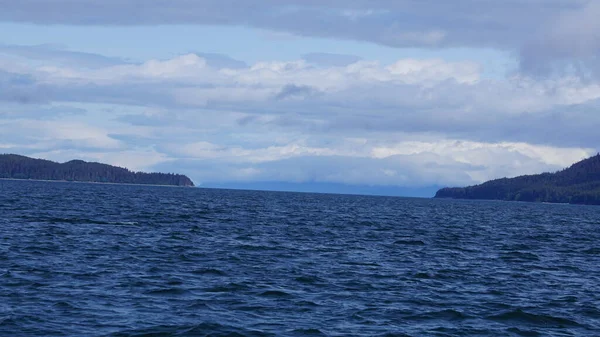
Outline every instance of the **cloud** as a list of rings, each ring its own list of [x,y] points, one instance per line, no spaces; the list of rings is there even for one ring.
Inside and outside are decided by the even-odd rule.
[[[364,41],[399,48],[413,47],[422,48],[451,48],[460,47],[501,49],[521,55],[521,68],[531,73],[546,74],[557,69],[583,68],[585,72],[598,73],[598,27],[599,2],[590,0],[545,0],[494,1],[462,0],[452,1],[438,0],[417,2],[406,0],[355,0],[351,1],[333,0],[320,1],[310,0],[267,0],[250,2],[245,0],[208,0],[200,2],[187,0],[159,1],[149,2],[141,0],[120,1],[114,0],[75,2],[68,0],[0,0],[0,21],[42,24],[81,25],[177,25],[186,24],[244,26],[268,30],[273,35],[320,37]]]
[[[300,86],[292,84],[284,86],[280,91],[280,92],[275,95],[275,100],[296,99],[300,99],[307,98],[314,95],[316,95],[320,92],[318,90],[312,87],[308,86]]]
[[[157,166],[161,169],[176,167],[192,176],[201,184],[205,182],[215,183],[236,181],[241,182],[258,181],[262,182],[335,183],[350,185],[391,186],[414,187],[420,186],[465,185],[477,183],[493,178],[558,170],[591,154],[591,150],[567,149],[540,147],[517,143],[490,144],[482,143],[462,143],[456,140],[438,143],[426,143],[412,142],[400,143],[387,147],[365,147],[363,151],[347,148],[317,148],[303,147],[299,145],[258,149],[252,150],[219,146],[204,142],[190,145],[182,151],[193,151],[192,159],[178,160]],[[221,169],[217,171],[209,168],[216,163]]]
[[[520,65],[522,71],[537,75],[560,74],[569,73],[585,78],[593,77],[598,79],[600,74],[600,59],[598,55],[600,51],[600,23],[597,19],[600,15],[600,3],[596,1],[589,1],[584,6],[572,8],[557,15],[548,25],[545,30],[539,29],[534,37],[525,44],[520,53]]]
[[[499,2],[468,0],[455,1],[451,4],[444,1],[432,1],[424,2],[381,0],[374,1],[358,0],[351,1],[331,0],[326,1],[272,0],[251,3],[240,0],[210,0],[200,3],[187,0],[148,3],[140,0],[123,2],[115,0],[93,1],[81,3],[64,0],[25,0],[17,2],[5,0],[0,3],[3,9],[0,20],[15,22],[29,22],[42,24],[109,25],[207,24],[244,25],[281,31],[307,36],[326,36],[370,41],[399,47],[421,45],[467,45],[480,44],[505,45],[511,40],[518,38],[517,32],[526,32],[543,23],[545,19],[569,8],[582,6],[583,1],[548,0],[543,3],[536,0],[527,0],[508,2]],[[480,13],[488,13],[485,17]]]
[[[336,66],[343,67],[347,66],[351,64],[356,63],[362,60],[360,57],[352,55],[337,54],[327,53],[309,53],[302,56],[302,59],[309,63],[314,64],[319,66],[330,67]]]
[[[42,63],[52,63],[71,66],[75,65],[90,68],[96,68],[109,66],[126,63],[123,59],[95,54],[75,51],[71,51],[62,46],[49,44],[28,46],[0,44],[0,55],[11,57],[38,61]]]
[[[39,84],[33,76],[26,74],[13,73],[0,69],[0,101],[22,103],[22,104],[47,102],[47,99],[50,94],[48,88]]]
[[[50,62],[40,66],[23,61],[0,65],[0,100],[16,103],[52,103],[113,104],[147,108],[144,113],[129,113],[116,116],[117,120],[135,125],[157,126],[177,125],[184,126],[204,124],[204,116],[210,115],[213,121],[226,125],[234,121],[235,127],[272,129],[276,128],[293,132],[355,134],[378,133],[434,133],[452,138],[483,142],[513,141],[560,146],[586,146],[597,140],[594,121],[600,121],[596,113],[600,96],[600,85],[571,75],[547,79],[518,75],[505,79],[489,79],[481,77],[482,67],[475,62],[404,58],[387,65],[374,61],[360,61],[344,66],[316,66],[303,60],[285,62],[275,61],[260,62],[240,68],[212,67],[207,60],[195,54],[187,54],[164,60],[150,60],[137,64],[125,63],[94,68],[76,64],[67,66]],[[11,73],[10,69],[18,69],[19,73]]]
[[[8,120],[0,120],[0,131],[4,139],[11,139],[12,142],[23,144],[30,148],[39,150],[65,147],[69,148],[111,150],[118,150],[122,148],[120,142],[110,137],[105,130],[79,122],[68,122],[64,120],[45,120],[23,119],[12,119]]]
[[[199,52],[194,54],[205,60],[207,65],[212,68],[219,69],[227,68],[232,69],[238,69],[245,68],[248,66],[245,62],[231,58],[229,56],[217,53],[205,53]]]
[[[472,184],[493,178],[557,170],[594,153],[589,144],[598,144],[600,85],[570,74],[548,78],[518,74],[507,78],[493,79],[482,77],[482,65],[468,61],[454,61],[437,58],[404,58],[386,64],[372,60],[361,60],[343,65],[316,64],[304,59],[292,61],[264,61],[246,65],[228,66],[212,63],[200,53],[137,62],[108,63],[91,67],[84,63],[64,64],[61,60],[50,58],[43,65],[34,62],[43,56],[0,57],[0,115],[0,149],[4,152],[16,152],[58,160],[77,158],[100,161],[141,170],[164,170],[186,173],[197,182],[248,183],[257,181],[411,187]]]
[[[58,119],[67,116],[73,116],[80,115],[86,112],[84,109],[65,105],[30,104],[22,104],[22,102],[15,103],[6,103],[2,104],[2,108],[0,110],[0,118],[7,119],[22,119],[26,118],[41,119]]]

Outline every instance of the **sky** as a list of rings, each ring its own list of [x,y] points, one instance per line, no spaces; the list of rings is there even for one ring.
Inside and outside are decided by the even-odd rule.
[[[19,0],[0,0],[0,153],[14,153],[62,162],[74,159],[103,162],[139,171],[175,172],[188,175],[199,187],[214,187],[429,196],[439,187],[472,185],[492,179],[559,170],[598,152],[600,116],[600,1],[585,0],[217,0]]]

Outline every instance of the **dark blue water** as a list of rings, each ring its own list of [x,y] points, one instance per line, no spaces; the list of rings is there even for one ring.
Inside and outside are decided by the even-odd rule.
[[[600,336],[600,207],[373,197],[65,183],[0,181],[0,336],[338,336],[363,335],[384,336]]]

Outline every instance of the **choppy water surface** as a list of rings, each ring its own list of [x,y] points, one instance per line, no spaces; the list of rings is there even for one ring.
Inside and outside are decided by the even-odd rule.
[[[292,336],[315,335],[450,336],[600,336],[600,207],[394,198],[65,183],[0,181],[0,335],[33,336]]]

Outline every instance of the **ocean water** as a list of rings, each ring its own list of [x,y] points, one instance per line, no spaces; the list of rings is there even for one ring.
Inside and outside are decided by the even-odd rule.
[[[0,336],[475,336],[600,336],[600,207],[519,203],[463,201],[159,187],[17,181],[0,181]]]

